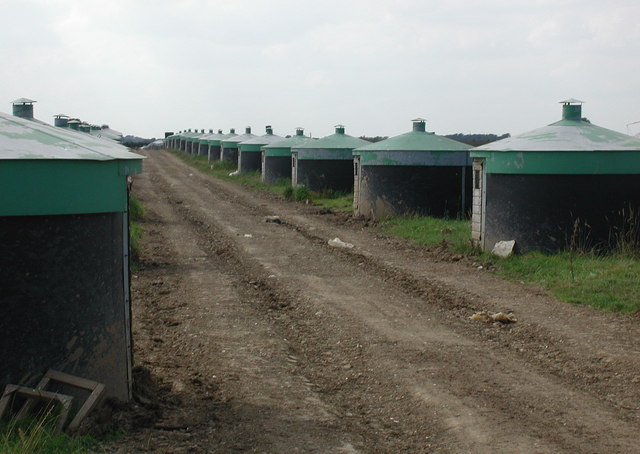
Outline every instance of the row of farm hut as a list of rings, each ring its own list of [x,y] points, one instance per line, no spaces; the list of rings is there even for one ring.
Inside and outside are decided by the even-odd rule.
[[[640,206],[640,139],[592,124],[582,116],[582,102],[574,99],[562,101],[562,120],[540,128],[475,148],[427,131],[424,119],[415,119],[411,131],[379,142],[373,143],[348,135],[342,125],[336,126],[334,134],[318,139],[305,136],[301,127],[292,136],[280,137],[268,125],[263,136],[255,136],[248,127],[243,134],[191,130],[167,134],[164,147],[181,150],[192,155],[207,156],[209,161],[224,161],[237,165],[238,173],[261,170],[263,183],[271,184],[283,178],[290,178],[293,186],[305,186],[314,191],[354,191],[354,214],[378,219],[398,215],[427,215],[435,217],[471,217],[472,241],[483,249],[492,250],[497,242],[514,240],[520,253],[532,250],[555,251],[567,248],[578,230],[582,241],[605,249],[613,237],[625,229],[633,229]]]

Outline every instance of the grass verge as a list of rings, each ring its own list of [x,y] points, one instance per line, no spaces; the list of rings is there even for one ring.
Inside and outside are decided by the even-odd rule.
[[[55,421],[51,414],[47,414],[38,419],[26,419],[18,421],[12,420],[7,423],[0,425],[0,453],[7,454],[84,454],[89,452],[99,444],[96,440],[88,436],[74,436],[54,431]]]
[[[466,220],[440,219],[425,217],[399,217],[379,222],[377,228],[384,233],[408,239],[414,244],[432,246],[446,242],[451,249],[459,253],[478,255],[481,262],[489,262],[496,266],[496,274],[506,279],[542,286],[547,289],[559,300],[575,304],[586,304],[605,311],[628,312],[640,312],[640,260],[629,253],[612,253],[608,255],[598,255],[594,253],[569,253],[545,254],[538,252],[533,252],[501,259],[489,253],[480,253],[472,247],[470,240],[470,222]]]
[[[494,264],[498,266],[497,274],[505,278],[543,286],[550,290],[553,295],[560,300],[576,304],[586,304],[602,310],[621,312],[638,312],[640,308],[640,260],[619,254],[600,256],[590,253],[571,256],[568,252],[549,255],[538,252],[531,252],[520,256],[513,256],[506,259],[493,259]]]

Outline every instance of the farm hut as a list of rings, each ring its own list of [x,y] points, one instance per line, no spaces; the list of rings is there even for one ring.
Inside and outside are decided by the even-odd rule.
[[[178,133],[174,133],[165,139],[165,148],[179,150],[180,148],[180,144],[181,136],[183,132],[182,131],[178,131]]]
[[[291,163],[291,151],[292,147],[306,143],[315,139],[305,136],[303,128],[297,128],[294,136],[266,145],[262,147],[262,182],[269,184],[273,184],[278,180],[284,178],[291,178],[291,172],[292,168]]]
[[[209,145],[208,150],[208,161],[220,161],[221,147],[221,141],[227,138],[233,137],[237,135],[234,128],[231,128],[229,133],[224,134],[220,128],[218,131],[219,132],[207,140]]]
[[[68,126],[69,117],[67,115],[63,114],[56,114],[58,115],[54,115],[54,124],[56,127],[67,128]]]
[[[229,162],[236,166],[238,165],[238,149],[239,143],[251,139],[258,137],[251,133],[251,127],[246,127],[244,134],[238,135],[232,137],[226,138],[221,141],[221,147],[220,160],[224,162]]]
[[[186,152],[184,153],[189,153],[190,138],[197,134],[190,129],[187,129],[189,130],[183,132],[180,136],[180,141],[179,148],[180,150]]]
[[[471,166],[468,145],[426,131],[425,119],[414,119],[412,131],[375,143],[369,144],[354,150],[354,214],[380,218],[403,214],[416,214],[440,217],[454,217],[465,216],[471,208]]]
[[[176,150],[180,150],[182,135],[183,135],[185,131],[178,131],[178,133],[176,133],[172,136],[169,139],[168,148],[171,148]]]
[[[196,144],[194,154],[198,156],[204,155],[204,156],[208,155],[208,149],[209,147],[207,139],[210,136],[214,135],[213,129],[209,129],[208,133],[203,134],[195,140]]]
[[[191,132],[190,128],[189,130],[185,130],[179,133],[178,135],[177,142],[176,141],[177,146],[176,149],[181,151],[185,151],[186,153],[186,142],[187,134],[191,133]]]
[[[89,124],[85,122],[81,122],[79,126],[79,130],[82,132],[86,133],[90,133],[90,131],[91,129]]]
[[[582,116],[582,102],[574,99],[562,101],[562,119],[547,126],[472,149],[470,154],[473,160],[473,200],[472,237],[483,249],[491,250],[498,241],[515,239],[518,250],[524,252],[531,250],[556,251],[569,247],[572,237],[582,245],[608,247],[610,236],[624,232],[625,216],[632,216],[640,207],[640,139],[594,125]]]
[[[334,190],[341,191],[352,191],[354,186],[353,175],[353,149],[369,144],[369,142],[361,139],[346,135],[344,126],[337,125],[333,134],[317,140],[297,145],[291,148],[292,154],[292,186],[303,185],[314,191]]]
[[[111,141],[0,113],[0,270],[0,305],[2,316],[0,320],[0,386],[8,384],[34,385],[49,368],[104,383],[106,395],[125,401],[131,398],[131,333],[129,277],[128,192],[127,177],[142,170],[142,157]]]
[[[177,150],[184,151],[185,141],[184,143],[185,134],[189,131],[185,130],[183,131],[179,131],[179,132],[176,136],[173,142],[174,146],[173,148]]]
[[[223,134],[220,128],[215,134],[211,128],[208,134],[203,135],[198,139],[199,145],[197,154],[200,156],[209,156],[210,148],[210,142],[214,140],[219,139]]]
[[[79,119],[75,118],[72,118],[68,120],[67,124],[69,128],[73,130],[78,131],[80,126],[81,121]]]
[[[245,173],[251,171],[261,170],[262,147],[271,143],[283,140],[283,137],[273,134],[272,126],[266,126],[266,134],[260,137],[256,137],[239,143],[238,154],[238,171],[241,173]]]
[[[199,146],[199,139],[206,134],[204,129],[199,131],[196,129],[194,133],[189,136],[186,140],[187,144],[187,152],[191,155],[197,155]]]

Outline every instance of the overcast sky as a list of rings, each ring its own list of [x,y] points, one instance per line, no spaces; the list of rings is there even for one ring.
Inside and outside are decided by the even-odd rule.
[[[35,117],[48,122],[59,112],[93,123],[106,123],[123,133],[151,137],[186,128],[243,128],[250,124],[259,135],[269,123],[279,135],[291,134],[298,125],[315,136],[326,136],[340,122],[351,135],[396,135],[411,129],[411,118],[426,117],[428,130],[438,133],[521,133],[561,119],[560,100],[573,97],[584,100],[583,115],[600,126],[626,132],[628,123],[640,120],[640,0],[423,0],[229,0],[85,0],[73,2],[58,0],[0,0],[0,101],[4,102],[3,112],[11,112],[11,100],[21,97],[37,100]],[[632,134],[640,133],[640,124],[629,126]]]

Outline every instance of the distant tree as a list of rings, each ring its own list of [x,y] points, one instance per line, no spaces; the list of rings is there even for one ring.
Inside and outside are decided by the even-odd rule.
[[[125,146],[132,148],[138,148],[147,145],[155,140],[155,138],[149,139],[139,137],[130,135],[128,135],[123,137],[121,143]]]
[[[499,140],[510,137],[510,134],[508,133],[499,136],[495,134],[467,134],[457,133],[444,136],[446,137],[475,147],[483,145]]]
[[[377,136],[373,137],[361,136],[359,138],[373,143],[383,141],[381,140],[385,140],[389,137],[387,136]]]

